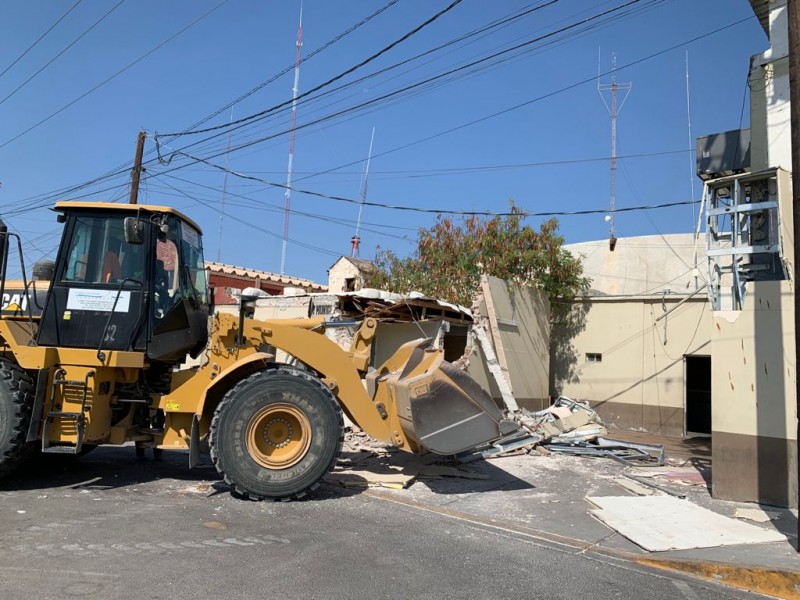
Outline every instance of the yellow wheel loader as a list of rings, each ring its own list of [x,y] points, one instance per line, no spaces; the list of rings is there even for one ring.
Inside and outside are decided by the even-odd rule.
[[[28,300],[0,314],[0,477],[9,478],[32,454],[79,454],[96,445],[135,442],[138,448],[188,450],[190,468],[198,462],[201,449],[209,448],[214,465],[236,494],[253,499],[302,498],[334,466],[343,444],[343,412],[367,434],[412,453],[456,454],[507,435],[519,427],[503,415],[489,395],[464,373],[443,361],[443,353],[424,338],[401,346],[385,364],[370,368],[371,350],[377,327],[375,319],[363,318],[349,350],[344,350],[325,336],[325,318],[259,321],[252,318],[256,297],[242,295],[239,315],[215,313],[211,304],[203,258],[201,229],[187,217],[170,207],[63,201],[54,207],[65,229],[45,297],[41,282],[24,282],[27,298],[40,297],[41,313],[35,315]],[[4,296],[9,255],[17,251],[22,263],[22,242],[0,222],[0,298]],[[291,365],[275,362],[278,349],[291,358]],[[188,356],[195,358],[192,368],[184,365]]]

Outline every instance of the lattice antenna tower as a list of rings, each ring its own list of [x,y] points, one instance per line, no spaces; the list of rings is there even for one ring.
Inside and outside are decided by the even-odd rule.
[[[600,83],[600,52],[598,52],[598,67],[597,90],[611,117],[611,147],[610,170],[610,186],[609,231],[609,245],[610,251],[614,251],[616,243],[615,226],[616,177],[617,163],[617,118],[632,88],[632,82],[618,83],[616,79],[616,53],[612,52],[611,83]]]
[[[285,191],[284,216],[284,225],[280,269],[280,274],[284,275],[287,249],[291,200],[291,191],[296,130],[297,98],[299,91],[299,86],[302,40],[302,27],[303,5],[301,0],[300,11],[300,16],[296,42],[296,55],[294,73],[294,82],[292,90],[291,121],[289,143],[289,153],[287,173],[287,181]]]
[[[372,154],[375,131],[375,127],[373,125],[367,160],[366,162],[364,174],[362,178],[359,209],[355,234],[351,239],[351,257],[359,257],[360,240],[359,235],[362,215],[364,205],[367,199],[367,194],[369,170]]]

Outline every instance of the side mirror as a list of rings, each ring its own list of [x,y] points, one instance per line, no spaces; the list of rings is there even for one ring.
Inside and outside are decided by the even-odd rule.
[[[129,244],[140,245],[144,243],[144,225],[142,221],[135,217],[126,217],[124,220],[124,234],[125,242]]]

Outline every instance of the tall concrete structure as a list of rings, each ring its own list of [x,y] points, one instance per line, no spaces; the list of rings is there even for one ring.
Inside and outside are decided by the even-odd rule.
[[[713,404],[712,419],[713,459],[713,493],[718,498],[783,505],[797,505],[796,385],[792,277],[793,266],[786,259],[793,247],[791,232],[792,199],[790,185],[781,185],[776,198],[782,223],[781,242],[788,278],[783,280],[748,282],[746,299],[740,310],[714,310],[711,340]],[[770,49],[751,58],[749,77],[751,96],[751,169],[754,173],[772,168],[791,170],[788,57],[788,33],[785,0],[751,0],[752,7],[770,41]]]

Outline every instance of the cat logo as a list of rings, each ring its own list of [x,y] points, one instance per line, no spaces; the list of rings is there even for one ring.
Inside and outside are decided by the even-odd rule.
[[[27,294],[21,293],[4,293],[2,299],[2,306],[0,309],[4,312],[18,313],[23,312],[27,309],[28,302],[28,298]]]

